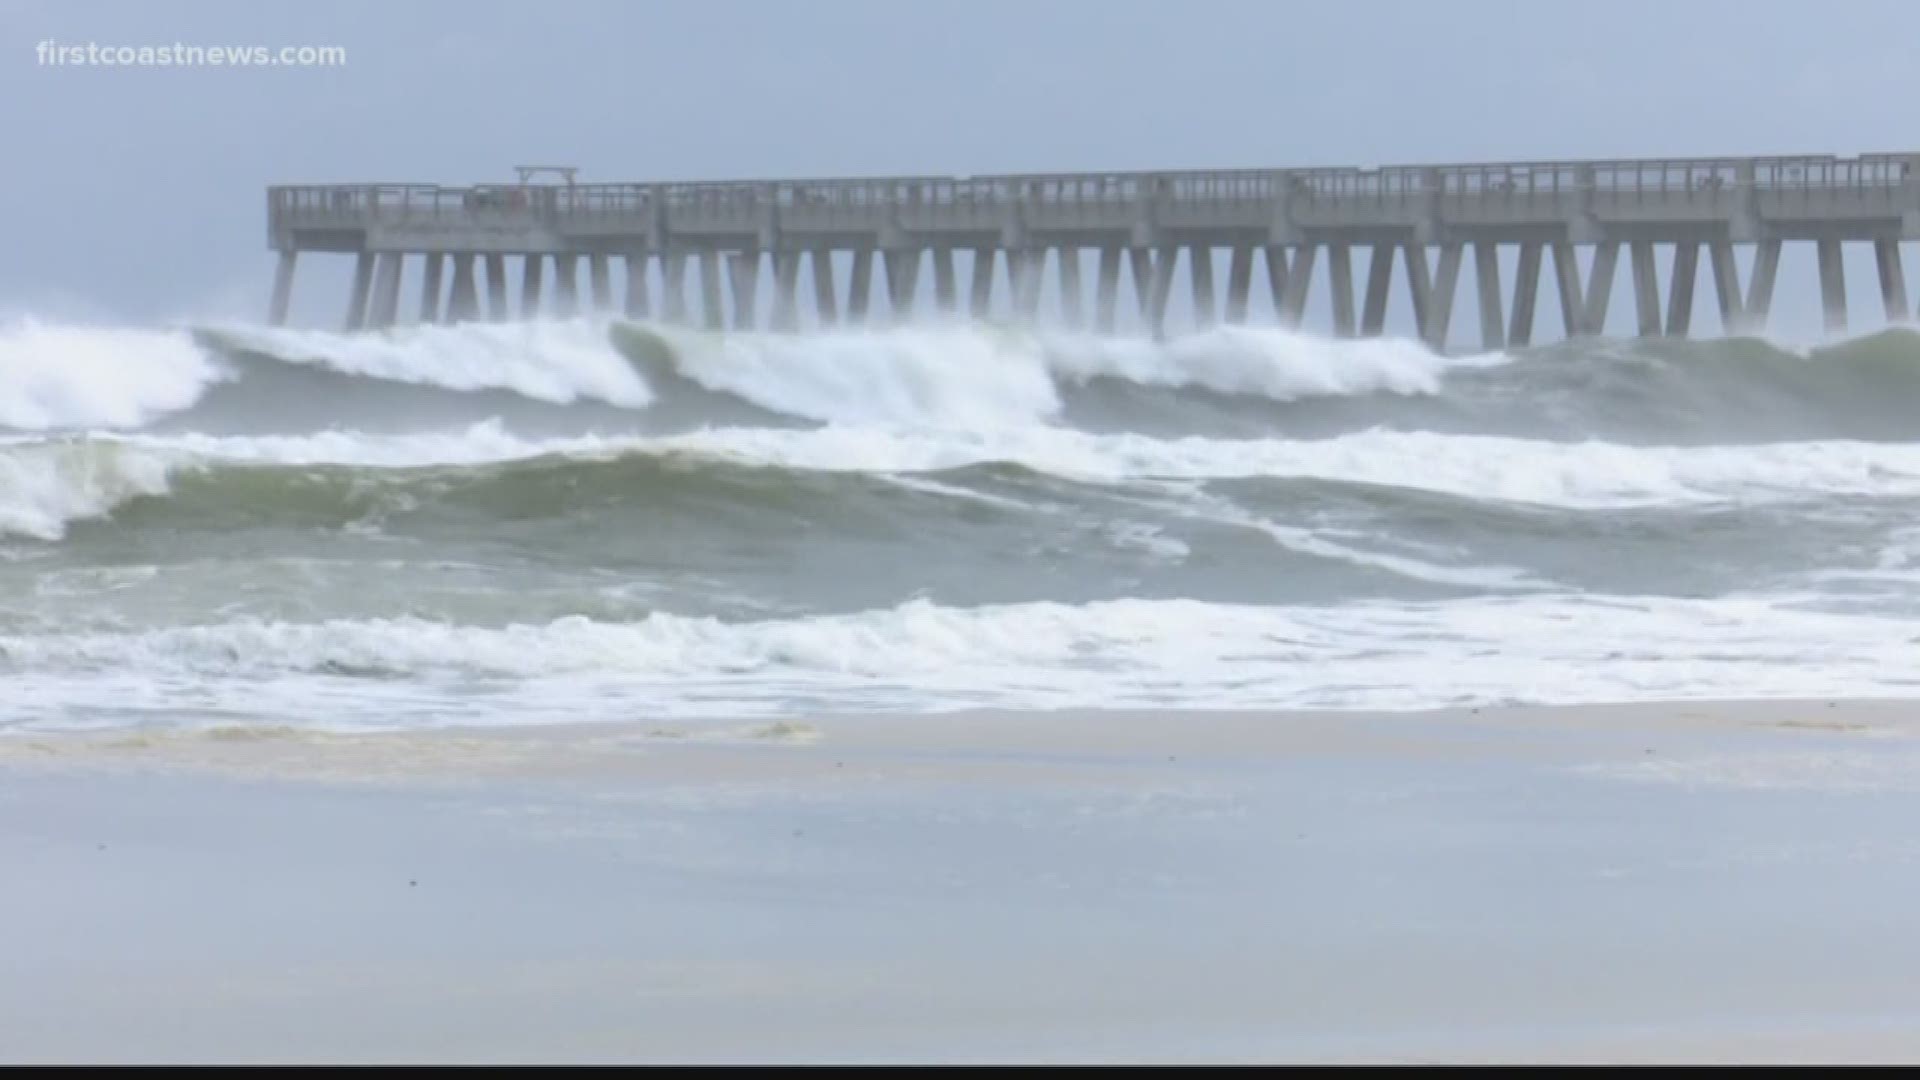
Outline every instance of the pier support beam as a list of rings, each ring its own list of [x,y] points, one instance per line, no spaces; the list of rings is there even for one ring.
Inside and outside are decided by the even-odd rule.
[[[578,257],[572,253],[554,255],[556,287],[555,304],[555,315],[561,318],[572,318],[578,313],[579,299],[577,274]]]
[[[1505,349],[1505,333],[1502,292],[1497,244],[1486,241],[1474,241],[1474,248],[1482,346],[1488,352]]]
[[[456,323],[476,321],[479,317],[479,304],[475,270],[475,255],[471,253],[457,253],[452,256],[454,272],[448,310],[449,321]]]
[[[663,294],[663,315],[668,322],[683,324],[688,323],[688,311],[686,291],[686,254],[684,250],[671,247],[662,254]]]
[[[818,247],[811,250],[811,269],[815,296],[816,316],[819,326],[834,326],[838,321],[835,281],[831,249]]]
[[[651,302],[648,278],[650,257],[643,252],[627,254],[624,258],[626,279],[625,284],[624,313],[629,319],[644,319],[651,316]]]
[[[1645,240],[1635,240],[1630,242],[1630,250],[1638,332],[1640,337],[1657,337],[1662,332],[1659,289],[1652,242]]]
[[[542,313],[542,282],[544,266],[544,255],[528,254],[523,259],[522,293],[520,314],[522,319],[532,320],[539,318]]]
[[[1084,325],[1083,312],[1083,288],[1081,278],[1081,252],[1078,245],[1060,245],[1056,250],[1058,262],[1060,298],[1062,315],[1065,325],[1078,330]]]
[[[1844,334],[1847,326],[1847,308],[1841,245],[1837,239],[1820,239],[1816,243],[1825,330],[1833,334]]]
[[[867,321],[872,288],[871,284],[872,276],[873,252],[872,248],[863,247],[854,249],[853,254],[848,298],[846,308],[848,323],[857,325]]]
[[[1462,244],[1455,242],[1442,245],[1427,308],[1422,335],[1429,348],[1437,352],[1444,352],[1451,323],[1464,249]]]
[[[1286,257],[1283,248],[1272,248],[1269,253],[1277,253],[1277,258],[1270,254],[1268,266],[1270,277],[1283,293],[1280,299],[1280,320],[1283,326],[1293,329],[1299,328],[1303,321],[1312,281],[1318,246],[1313,243],[1297,248],[1290,265],[1284,265]]]
[[[918,279],[922,255],[920,247],[892,249],[883,252],[884,265],[883,269],[887,287],[890,320],[896,324],[910,321],[918,287]]]
[[[285,325],[288,317],[297,253],[296,249],[289,248],[279,250],[268,316],[268,325],[277,327]]]
[[[1356,330],[1351,259],[1351,249],[1346,243],[1328,243],[1328,269],[1331,291],[1333,327],[1336,336],[1342,338],[1352,338],[1356,336]]]
[[[1527,241],[1520,244],[1516,272],[1515,291],[1507,340],[1508,348],[1524,348],[1530,345],[1534,323],[1542,258],[1542,244],[1537,241]]]
[[[1569,340],[1585,334],[1584,305],[1585,301],[1580,278],[1580,271],[1575,250],[1571,241],[1557,240],[1552,243],[1552,258],[1557,300],[1561,310],[1564,336]]]
[[[1153,258],[1151,250],[1143,247],[1128,248],[1129,268],[1133,284],[1138,314],[1143,324],[1151,328],[1151,318],[1153,283]]]
[[[496,253],[485,255],[484,267],[488,300],[488,317],[493,321],[506,321],[512,318],[508,298],[508,285],[504,255]]]
[[[1254,248],[1243,244],[1236,244],[1230,251],[1225,319],[1229,324],[1240,325],[1247,321],[1253,264]]]
[[[732,324],[736,329],[750,330],[756,328],[758,311],[757,288],[761,256],[757,249],[733,253],[728,260],[729,283],[733,301]]]
[[[1751,278],[1749,282],[1744,312],[1744,332],[1751,334],[1763,333],[1768,320],[1781,249],[1781,240],[1769,239],[1757,243]]]
[[[369,295],[372,284],[374,254],[361,251],[356,257],[355,269],[344,326],[347,331],[356,331],[362,329],[366,321]]]
[[[1700,244],[1696,241],[1679,241],[1675,245],[1666,329],[1666,336],[1683,339],[1689,335],[1697,276]]]
[[[1745,324],[1742,295],[1738,274],[1738,268],[1730,240],[1716,239],[1709,243],[1709,254],[1717,304],[1721,319],[1723,335],[1734,335],[1742,332]]]
[[[991,314],[992,288],[995,273],[995,264],[998,249],[990,247],[979,247],[974,250],[972,259],[968,315],[976,322],[989,320]]]
[[[1903,265],[1897,239],[1880,239],[1875,241],[1875,255],[1886,320],[1891,324],[1903,324],[1909,321],[1910,315],[1904,277]]]
[[[953,247],[941,245],[932,250],[934,277],[934,287],[936,308],[942,317],[951,317],[958,309],[957,279]]]
[[[1387,242],[1379,242],[1372,245],[1363,303],[1360,331],[1363,336],[1373,337],[1382,334],[1395,254],[1395,245]]]
[[[1098,257],[1096,291],[1095,330],[1102,333],[1110,333],[1115,330],[1117,323],[1119,281],[1121,269],[1121,248],[1109,245],[1101,247]]]
[[[1612,295],[1620,245],[1618,241],[1602,241],[1596,247],[1591,266],[1583,312],[1583,332],[1588,335],[1597,336],[1604,333]]]
[[[1162,248],[1152,257],[1151,286],[1147,319],[1150,330],[1155,338],[1163,338],[1165,334],[1166,313],[1180,248],[1176,246],[1167,246]]]
[[[611,277],[608,256],[603,253],[592,253],[588,257],[591,303],[591,310],[596,313],[605,313],[612,308],[611,286]]]
[[[798,327],[798,282],[800,262],[799,251],[781,250],[774,255],[774,296],[770,327],[779,331],[790,331]]]
[[[447,255],[441,252],[426,252],[424,256],[423,276],[420,297],[419,319],[422,323],[430,325],[439,323],[442,318],[443,270]]]
[[[708,330],[722,330],[727,326],[718,250],[706,247],[698,255],[702,292],[703,322]]]
[[[1017,320],[1030,326],[1037,318],[1047,252],[1046,248],[1025,248],[1009,252],[1009,270]]]
[[[1429,321],[1432,315],[1433,286],[1425,243],[1410,240],[1403,243],[1401,253],[1415,326],[1415,337],[1425,339]]]
[[[1213,326],[1218,320],[1218,311],[1214,285],[1212,246],[1207,244],[1193,244],[1188,246],[1189,272],[1195,321],[1197,327],[1204,329]]]
[[[387,252],[379,255],[376,262],[376,271],[368,322],[369,328],[384,329],[392,327],[398,318],[399,299],[403,254],[398,252]]]

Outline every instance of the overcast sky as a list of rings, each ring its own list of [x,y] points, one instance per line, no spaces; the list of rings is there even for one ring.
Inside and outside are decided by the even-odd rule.
[[[523,162],[579,165],[586,180],[1356,164],[1531,158],[1877,151],[1920,147],[1920,77],[1911,4],[1887,0],[1780,6],[1718,0],[1519,4],[1486,0],[1383,0],[1362,4],[1229,0],[806,0],[539,0],[525,3],[0,0],[0,108],[7,154],[0,224],[0,309],[131,322],[259,312],[267,287],[263,188],[272,183],[312,181],[500,181]],[[63,44],[344,45],[349,63],[336,69],[156,69],[40,66],[34,46],[47,39]]]

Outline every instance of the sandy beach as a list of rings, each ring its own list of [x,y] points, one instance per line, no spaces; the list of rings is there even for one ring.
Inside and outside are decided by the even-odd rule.
[[[10,735],[0,743],[0,855],[11,869],[0,900],[0,1057],[10,1061],[1587,1061],[1902,1060],[1920,1051],[1920,948],[1912,907],[1920,845],[1907,825],[1920,801],[1920,723],[1911,704],[1808,701],[1375,714],[1124,712],[823,716],[800,722],[618,723],[357,736],[238,726],[186,734]]]

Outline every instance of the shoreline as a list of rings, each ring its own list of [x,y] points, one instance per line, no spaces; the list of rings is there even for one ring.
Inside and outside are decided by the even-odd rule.
[[[12,1061],[1888,1061],[1920,1056],[1920,936],[1907,899],[1920,884],[1920,846],[1904,824],[1920,806],[1920,702],[1813,701],[1528,708],[1402,713],[992,712],[339,736],[252,729],[115,741],[115,735],[0,737],[0,855],[14,869],[0,899],[0,1059]]]

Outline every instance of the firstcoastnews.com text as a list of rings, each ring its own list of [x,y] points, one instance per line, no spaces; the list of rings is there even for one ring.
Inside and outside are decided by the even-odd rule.
[[[341,67],[347,65],[346,49],[342,46],[189,45],[182,43],[167,45],[105,45],[95,42],[73,45],[45,39],[36,44],[36,57],[40,66],[55,67]]]

